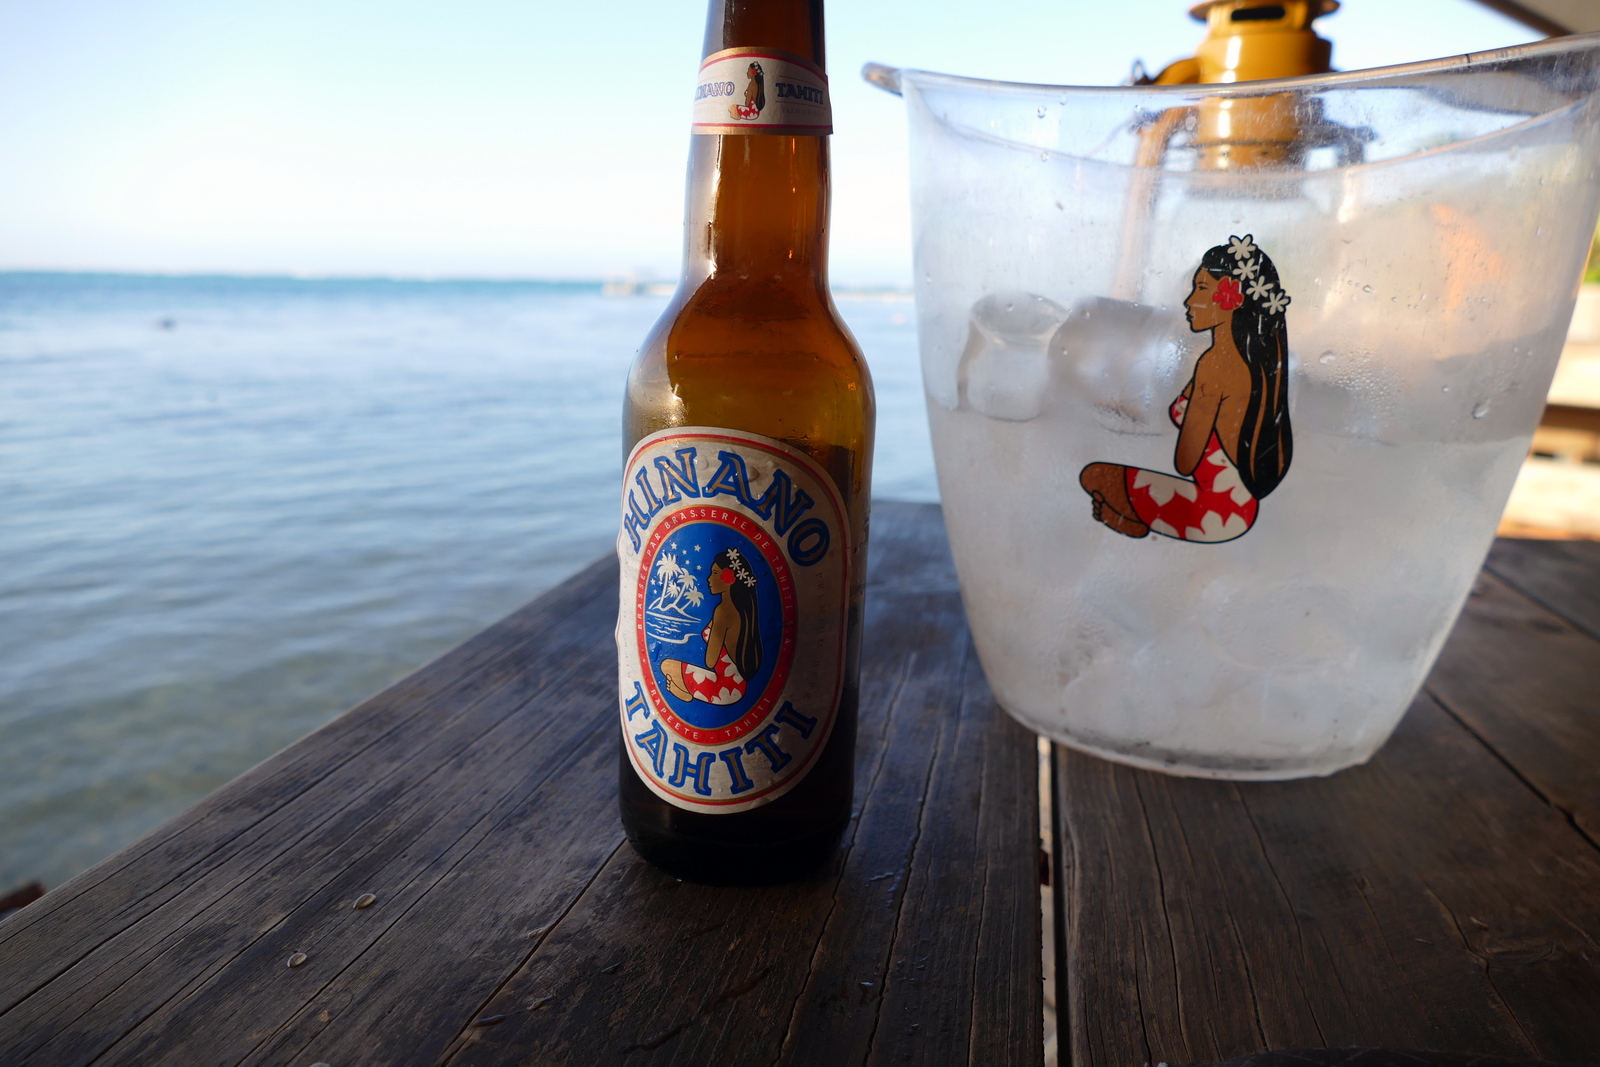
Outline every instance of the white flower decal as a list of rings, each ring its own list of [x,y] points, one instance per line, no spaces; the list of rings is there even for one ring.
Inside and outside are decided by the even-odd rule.
[[[1252,298],[1258,301],[1264,300],[1271,292],[1273,288],[1272,284],[1263,277],[1255,280],[1247,287],[1246,292]]]
[[[1289,295],[1280,291],[1273,294],[1267,301],[1265,307],[1269,314],[1281,314],[1291,302]]]
[[[1235,505],[1242,507],[1248,504],[1253,498],[1249,491],[1244,485],[1240,475],[1223,450],[1219,449],[1210,458],[1210,462],[1222,468],[1216,475],[1212,484],[1213,492],[1227,492]]]
[[[1260,265],[1258,260],[1251,259],[1243,261],[1233,269],[1233,274],[1245,280],[1249,280],[1255,277]]]
[[[1235,236],[1231,237],[1228,250],[1236,260],[1242,260],[1251,257],[1256,252],[1256,247],[1253,243],[1253,235],[1246,234],[1243,238]]]
[[[1134,483],[1134,489],[1147,489],[1152,497],[1159,506],[1165,506],[1175,495],[1179,495],[1192,502],[1198,498],[1198,489],[1192,481],[1139,468]]]
[[[1234,539],[1248,531],[1250,525],[1238,514],[1230,515],[1226,521],[1215,511],[1207,511],[1202,518],[1201,528],[1189,527],[1185,528],[1185,540],[1208,543],[1217,543]]]

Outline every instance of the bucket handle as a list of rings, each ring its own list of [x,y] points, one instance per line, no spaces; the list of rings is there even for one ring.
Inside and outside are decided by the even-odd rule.
[[[902,95],[901,80],[901,69],[873,62],[868,62],[861,68],[861,75],[864,80],[885,91],[897,96]]]

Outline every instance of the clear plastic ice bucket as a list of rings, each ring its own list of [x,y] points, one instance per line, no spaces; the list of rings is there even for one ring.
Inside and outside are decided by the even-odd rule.
[[[1537,424],[1564,339],[1600,201],[1596,90],[1598,34],[1429,63],[1272,82],[1109,88],[1021,85],[869,66],[868,79],[903,92],[909,111],[918,326],[927,402],[948,529],[971,627],[994,695],[1015,718],[1055,740],[1115,760],[1182,774],[1262,780],[1326,774],[1365,760],[1384,742],[1420,687],[1472,585]]]

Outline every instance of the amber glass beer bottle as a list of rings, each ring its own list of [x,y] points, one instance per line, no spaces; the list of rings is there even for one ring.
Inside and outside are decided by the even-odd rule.
[[[619,623],[620,805],[624,829],[638,854],[677,877],[712,884],[756,884],[795,878],[827,858],[850,819],[874,407],[868,368],[831,300],[826,272],[831,114],[825,75],[822,0],[711,0],[702,66],[694,98],[683,279],[630,370],[624,407],[625,466],[618,547],[622,576]]]

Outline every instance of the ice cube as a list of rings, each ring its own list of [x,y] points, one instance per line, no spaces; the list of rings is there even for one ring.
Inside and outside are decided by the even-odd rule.
[[[1042,296],[1019,292],[998,292],[979,299],[972,307],[967,343],[960,360],[958,375],[960,394],[965,405],[991,418],[1019,422],[1034,419],[1044,410],[1049,393],[1049,342],[1067,316],[1066,309]]]
[[[1050,361],[1064,379],[1058,387],[1071,390],[1092,404],[1100,421],[1109,428],[1137,432],[1153,428],[1166,432],[1165,408],[1182,388],[1191,341],[1184,319],[1173,311],[1106,297],[1093,297],[1076,302],[1049,344]]]

